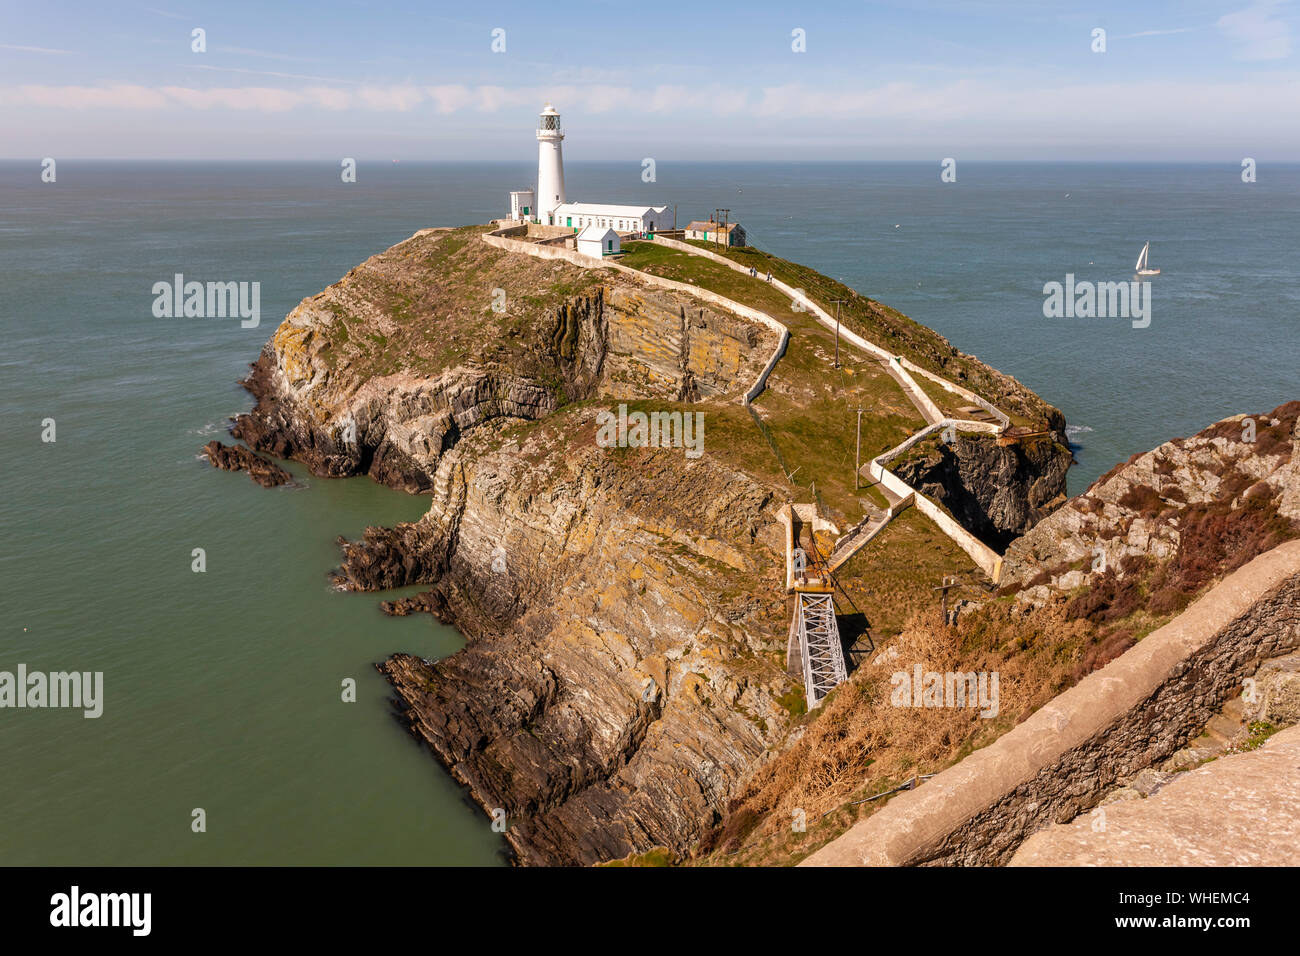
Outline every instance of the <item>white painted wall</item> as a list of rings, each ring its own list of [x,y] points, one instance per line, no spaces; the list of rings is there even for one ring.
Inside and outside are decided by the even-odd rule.
[[[574,203],[555,210],[556,224],[580,230],[590,225],[613,228],[620,233],[647,232],[669,228],[671,212],[665,207],[659,209],[612,204],[602,204]],[[572,208],[576,206],[585,208]]]
[[[551,215],[556,207],[566,201],[562,154],[562,144],[563,134],[547,133],[539,130],[539,153],[537,199],[538,221],[544,224],[552,224]]]
[[[1002,568],[1002,557],[972,534],[936,502],[913,488],[886,467],[887,462],[931,434],[950,427],[956,430],[996,434],[999,429],[993,424],[945,418],[915,433],[902,443],[876,457],[869,464],[869,475],[899,497],[914,496],[914,507],[927,516],[983,570],[995,584],[999,584]]]
[[[517,221],[535,219],[537,211],[536,206],[536,195],[534,190],[526,190],[514,191],[510,192],[510,218]]]
[[[577,251],[585,255],[596,257],[600,257],[621,251],[621,245],[616,231],[610,228],[589,227],[577,235],[576,244]]]

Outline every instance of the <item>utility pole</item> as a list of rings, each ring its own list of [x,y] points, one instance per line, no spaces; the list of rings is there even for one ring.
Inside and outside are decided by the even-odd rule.
[[[840,299],[830,300],[835,302],[837,307],[836,312],[836,328],[835,351],[835,359],[834,366],[837,370],[840,366],[839,359],[840,323],[840,305],[846,300]]]
[[[730,210],[719,207],[715,207],[713,217],[711,221],[715,224],[714,235],[715,246],[721,244],[722,228],[724,224],[724,214],[729,214]]]
[[[855,493],[859,490],[860,467],[860,433],[861,417],[863,410],[860,406],[857,410],[856,444],[855,451]]]

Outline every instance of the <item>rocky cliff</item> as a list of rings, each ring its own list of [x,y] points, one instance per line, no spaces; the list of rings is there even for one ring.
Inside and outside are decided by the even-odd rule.
[[[1224,420],[1191,437],[1175,439],[1119,465],[1011,545],[1004,558],[1003,584],[1023,590],[1022,599],[1038,604],[1089,583],[1095,604],[1131,609],[1138,600],[1150,600],[1157,614],[1181,609],[1205,584],[1293,535],[1293,523],[1300,519],[1300,469],[1291,452],[1300,435],[1300,402],[1290,402],[1262,415],[1238,415]]]
[[[969,530],[999,552],[1064,502],[1065,475],[1072,459],[1069,449],[1051,434],[1004,445],[989,435],[954,432],[948,438],[933,437],[912,448],[905,460],[890,464],[891,469],[910,485],[943,505]]]
[[[413,580],[434,581],[432,603],[467,635],[468,647],[454,657],[434,663],[399,654],[381,666],[404,701],[403,717],[486,809],[505,809],[512,846],[526,863],[592,863],[662,844],[684,849],[700,836],[737,777],[775,741],[789,714],[779,700],[792,688],[774,658],[782,604],[775,586],[777,559],[769,517],[774,492],[712,461],[689,462],[680,452],[635,449],[614,457],[594,445],[594,425],[566,409],[515,446],[506,431],[484,429],[445,455],[435,479],[432,508],[422,521],[390,530],[372,529],[361,542],[348,544],[339,577],[350,587],[365,589]]]
[[[233,431],[256,449],[305,462],[316,475],[361,475],[430,497],[430,511],[418,522],[368,530],[361,541],[345,542],[336,585],[365,591],[423,582],[431,587],[417,603],[463,631],[468,647],[443,662],[397,654],[379,666],[396,689],[401,717],[488,811],[505,810],[510,844],[524,863],[591,863],[663,846],[684,852],[715,823],[739,781],[778,746],[801,703],[801,689],[785,674],[783,653],[788,617],[780,576],[783,552],[775,510],[808,492],[792,484],[739,400],[776,345],[773,333],[687,295],[652,289],[633,276],[508,253],[480,242],[475,228],[424,231],[366,262],[292,311],[267,344],[246,383],[257,403]],[[696,460],[679,448],[601,447],[595,417],[620,401],[636,409],[702,414],[707,453]],[[1022,527],[1064,481],[1046,472],[1041,491],[1017,504],[1018,489],[988,507],[1004,521]],[[1041,419],[1059,413],[1004,376],[962,356],[968,380],[999,381]],[[1014,464],[1024,490],[1034,486],[1033,459]],[[934,335],[936,355],[952,348]]]
[[[690,400],[742,391],[762,367],[775,342],[774,334],[683,296],[642,287],[632,281],[497,251],[478,241],[479,229],[427,230],[360,265],[333,286],[295,307],[266,345],[245,384],[258,400],[255,410],[239,418],[232,433],[258,449],[306,463],[315,474],[334,477],[361,474],[409,491],[429,491],[440,458],[468,429],[497,418],[536,420],[563,404],[596,396]]]

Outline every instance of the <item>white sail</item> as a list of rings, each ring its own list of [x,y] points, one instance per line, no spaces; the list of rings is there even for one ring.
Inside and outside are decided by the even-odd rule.
[[[1147,264],[1149,249],[1149,241],[1144,246],[1135,265],[1135,270],[1140,272],[1146,268]]]

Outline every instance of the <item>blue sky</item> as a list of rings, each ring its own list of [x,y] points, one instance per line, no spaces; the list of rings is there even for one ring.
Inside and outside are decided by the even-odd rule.
[[[1300,76],[1293,39],[1300,24],[1300,0],[1183,0],[1179,2],[916,0],[907,3],[649,2],[630,0],[514,3],[272,2],[22,3],[6,0],[0,23],[0,157],[277,159],[398,158],[409,160],[517,159],[532,152],[530,131],[543,100],[554,100],[569,130],[567,158],[930,160],[950,156],[966,159],[1300,160]],[[191,30],[206,30],[206,52],[193,52]],[[504,30],[505,52],[492,52],[493,29]],[[1106,52],[1092,52],[1097,28],[1106,30]],[[804,30],[806,51],[792,50],[794,30]]]

